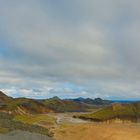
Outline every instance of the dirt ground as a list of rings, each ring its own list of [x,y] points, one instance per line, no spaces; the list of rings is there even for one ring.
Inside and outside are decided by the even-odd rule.
[[[55,130],[55,139],[58,140],[140,140],[140,125],[136,124],[63,124]]]

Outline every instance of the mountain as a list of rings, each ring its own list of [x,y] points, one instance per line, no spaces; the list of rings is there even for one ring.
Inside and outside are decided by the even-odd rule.
[[[0,92],[0,111],[3,112],[7,112],[11,114],[21,114],[19,115],[28,114],[39,114],[53,112],[77,112],[88,111],[86,110],[90,107],[89,106],[84,104],[85,103],[76,102],[72,101],[64,100],[61,99],[56,96],[52,98],[44,100],[40,100],[24,98],[13,98],[9,97],[2,92]]]
[[[78,112],[87,111],[88,108],[90,108],[86,105],[82,103],[76,102],[69,100],[63,100],[57,97],[52,97],[54,98],[47,99],[42,102],[49,108],[55,111],[56,112]]]
[[[13,98],[6,95],[2,92],[0,90],[0,111],[3,112],[8,112],[12,114],[38,114],[52,112],[84,112],[94,108],[111,105],[110,104],[113,102],[107,100],[103,100],[100,98],[92,99],[88,98],[84,99],[85,98],[69,99],[61,99],[56,96],[52,98],[43,100],[32,99],[24,98]]]
[[[22,114],[27,113],[34,114],[38,113],[36,114],[45,113],[54,112],[51,110],[46,106],[42,103],[38,102],[37,100],[24,98],[16,98],[18,99],[14,99],[10,102],[9,103],[7,106],[7,109],[11,110],[18,114],[18,113]]]
[[[140,121],[140,102],[134,102],[136,103],[126,104],[122,104],[116,103],[111,105],[111,106],[103,108],[104,109],[101,109],[94,113],[86,114],[78,116],[74,116],[77,117],[84,119],[89,119],[95,121],[105,121],[118,119],[123,120],[127,120],[135,122]]]
[[[89,105],[97,105],[97,106],[107,106],[107,105],[111,105],[113,102],[109,100],[104,100],[100,98],[91,99],[91,98],[82,98],[81,96],[80,98],[76,98],[76,99],[70,99],[71,101],[78,102],[78,103],[84,103]],[[69,99],[68,100],[69,100]]]
[[[0,111],[3,112],[7,112],[11,114],[24,114],[31,113],[29,114],[41,113],[45,113],[52,112],[52,110],[51,110],[46,106],[42,103],[41,103],[38,101],[33,99],[21,98],[15,98],[9,97],[6,95],[1,91],[0,92]]]

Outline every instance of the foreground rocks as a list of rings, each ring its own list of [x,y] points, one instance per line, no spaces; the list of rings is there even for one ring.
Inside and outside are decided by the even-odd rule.
[[[12,131],[12,132],[5,134],[0,134],[0,140],[55,140],[51,138],[50,138],[47,136],[39,134],[33,133],[22,131]]]

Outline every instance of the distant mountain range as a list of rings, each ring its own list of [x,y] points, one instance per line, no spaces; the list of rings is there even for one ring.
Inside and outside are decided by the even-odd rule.
[[[83,103],[77,102],[70,100],[63,100],[57,97],[55,97],[48,99],[40,101],[47,106],[47,107],[56,112],[81,112],[88,111],[86,110],[90,107],[89,106]]]
[[[1,91],[0,92],[0,111],[3,112],[8,112],[12,114],[23,114],[30,113],[30,114],[55,112],[84,112],[89,110],[89,109],[101,107],[108,106],[109,106],[116,101],[104,100],[100,98],[90,99],[92,98],[84,98],[68,99],[61,99],[56,96],[52,98],[48,99],[41,100],[24,98],[13,98],[8,96]]]
[[[79,103],[84,103],[90,105],[103,106],[109,105],[114,102],[111,101],[109,100],[104,100],[100,98],[90,99],[92,98],[85,98],[79,97],[81,98],[71,99],[66,99],[72,101]]]

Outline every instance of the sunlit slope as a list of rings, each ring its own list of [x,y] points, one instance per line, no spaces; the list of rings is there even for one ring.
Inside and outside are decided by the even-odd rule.
[[[128,104],[113,104],[112,106],[103,108],[104,109],[101,109],[94,113],[79,115],[81,116],[75,116],[73,117],[78,117],[84,119],[89,119],[95,121],[105,121],[115,119],[117,118],[123,120],[138,121],[140,120],[140,102],[136,102],[138,103]]]
[[[31,99],[21,98],[17,98],[19,99],[13,99],[8,102],[2,103],[4,104],[0,106],[0,110],[2,111],[5,111],[16,114],[21,114],[32,113],[30,114],[47,113],[52,111],[43,104],[35,100]]]

